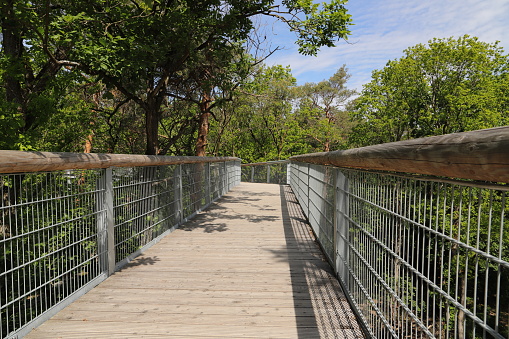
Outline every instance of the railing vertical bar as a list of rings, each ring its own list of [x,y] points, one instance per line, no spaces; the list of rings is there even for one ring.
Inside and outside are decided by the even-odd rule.
[[[434,187],[433,183],[425,182],[425,192],[429,190],[429,200],[427,194],[425,194],[423,213],[423,224],[432,223],[432,213],[433,203]],[[422,268],[427,267],[427,272],[426,276],[430,278],[430,271],[431,265],[430,261],[431,257],[431,248],[430,243],[431,239],[429,238],[430,232],[426,232],[423,236],[423,249],[427,249],[427,256],[422,255],[422,262],[423,260]],[[427,284],[422,288],[425,292],[426,299],[426,303],[427,307],[425,307],[426,311],[426,327],[429,329],[431,320],[430,319],[430,311],[431,307],[429,306],[430,294],[429,286]],[[429,209],[429,214],[427,213],[427,209]]]
[[[499,243],[498,259],[502,259],[503,245],[504,239],[503,234],[504,236],[504,224],[505,214],[506,198],[506,194],[507,193],[503,192],[501,198],[501,210],[500,220]],[[502,265],[498,264],[497,275],[497,289],[496,294],[498,298],[496,300],[496,310],[495,329],[498,333],[499,329],[499,325],[500,321],[499,317],[500,311],[500,304],[501,282],[501,266]]]
[[[488,323],[488,301],[489,279],[489,274],[490,268],[488,259],[485,262],[486,267],[485,272],[484,298],[484,310],[483,319],[484,323]],[[493,204],[493,191],[490,191],[489,199],[488,216],[488,227],[487,242],[487,246],[486,253],[491,254],[491,240],[492,226]],[[483,329],[483,337],[486,338],[486,331],[487,330]]]
[[[440,218],[439,214],[439,210],[437,210],[437,231],[441,233],[445,233],[447,208],[447,194],[448,186],[449,185],[445,184],[443,189],[442,210],[442,217]],[[438,251],[439,247],[440,249],[439,255],[440,261],[439,268],[440,266],[440,273],[438,277],[439,282],[437,285],[443,290],[444,270],[445,243],[442,239],[440,242],[440,247],[436,246]],[[438,327],[439,333],[439,338],[442,339],[442,333],[443,327],[441,323],[443,318],[442,315],[443,310],[448,306],[443,304],[444,302],[442,297],[440,295],[439,300],[438,310],[439,316],[439,323]],[[441,219],[441,227],[440,224],[439,219]]]
[[[211,201],[211,191],[210,182],[211,184],[210,175],[210,163],[206,163],[205,166],[205,190],[206,202],[205,200],[206,205],[209,205]]]
[[[480,241],[480,235],[481,215],[482,209],[481,205],[482,199],[482,191],[478,190],[478,211],[477,225],[476,244],[475,248],[479,249]],[[475,276],[478,276],[479,266],[479,256],[475,256]],[[478,280],[476,279],[474,283],[474,299],[472,300],[476,301],[477,299],[478,284]],[[475,315],[477,315],[477,302],[474,302],[473,313]],[[473,333],[474,338],[475,338],[476,332],[476,327],[474,324]]]
[[[113,179],[112,168],[107,168],[105,171],[105,192],[106,222],[107,254],[107,258],[108,276],[114,273],[116,261],[115,255],[116,251],[115,246],[114,213],[113,196],[114,193],[113,188]]]
[[[182,222],[183,218],[182,207],[183,209],[182,202],[182,165],[178,163],[175,167],[174,172],[174,179],[175,183],[174,188],[174,198],[175,220],[176,224],[180,224]]]
[[[459,188],[458,215],[457,228],[457,234],[456,239],[461,242],[463,215],[463,201],[464,189],[461,185]],[[455,300],[459,300],[461,304],[461,297],[459,294],[459,290],[460,278],[459,280],[460,272],[460,250],[461,249],[457,248],[456,261],[455,287],[454,296]],[[460,311],[459,310],[455,312],[454,331],[454,338],[459,338],[459,329],[460,325],[459,322],[460,320],[459,315]],[[453,214],[451,212],[451,230],[454,223]],[[453,236],[452,231],[450,236]]]
[[[467,218],[466,241],[466,245],[470,247],[471,229],[471,220],[473,203],[473,196],[474,192],[472,187],[468,187],[468,201]],[[468,276],[469,266],[470,260],[468,254],[465,259],[465,269],[464,280],[463,301],[462,305],[466,307],[466,301],[468,293]],[[463,325],[463,329],[465,329],[467,325],[467,318],[462,314],[464,318]]]

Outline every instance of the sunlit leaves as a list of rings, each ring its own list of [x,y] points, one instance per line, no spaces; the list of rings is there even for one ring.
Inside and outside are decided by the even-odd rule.
[[[500,126],[509,123],[506,112],[509,99],[508,90],[509,58],[497,44],[489,44],[468,36],[464,36],[457,39],[433,39],[426,45],[419,44],[404,51],[405,56],[397,60],[389,61],[384,69],[373,71],[372,81],[364,86],[362,94],[358,100],[354,117],[359,123],[352,138],[353,146],[365,145],[433,135],[437,135]]]

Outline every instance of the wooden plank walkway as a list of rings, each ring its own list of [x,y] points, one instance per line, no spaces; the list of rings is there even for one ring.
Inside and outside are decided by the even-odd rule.
[[[316,244],[295,197],[288,186],[242,183],[199,215],[149,249],[141,256],[29,334],[27,338],[273,338],[363,338],[360,328],[329,266]]]

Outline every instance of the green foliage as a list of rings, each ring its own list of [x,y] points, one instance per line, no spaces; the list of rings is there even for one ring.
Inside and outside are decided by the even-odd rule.
[[[5,223],[0,223],[0,238],[3,248],[0,252],[0,261],[6,273],[0,281],[0,290],[10,292],[0,295],[2,307],[2,322],[0,332],[6,334],[20,328],[55,304],[69,296],[74,291],[63,286],[81,287],[100,274],[98,263],[97,229],[101,216],[97,211],[98,203],[95,198],[97,190],[96,184],[100,179],[101,171],[91,170],[87,171],[67,171],[0,176],[0,188],[2,192],[2,209],[0,213],[1,218]]]
[[[297,31],[298,37],[297,43],[299,47],[299,52],[305,55],[316,55],[321,46],[334,47],[335,39],[346,39],[350,32],[348,28],[351,23],[351,17],[344,6],[347,0],[333,0],[329,2],[324,2],[320,4],[316,4],[309,0],[286,0],[281,2],[292,12],[300,12],[306,17],[302,20],[288,20],[287,22],[293,31]]]
[[[346,66],[341,68],[329,79],[316,84],[309,84],[299,87],[295,86],[295,80],[288,69],[280,66],[267,67],[261,66],[244,86],[235,92],[235,99],[220,107],[216,111],[211,137],[214,155],[232,155],[239,156],[246,162],[267,161],[285,159],[293,155],[333,149],[343,148],[351,125],[347,115],[348,106],[347,101],[355,92],[346,88],[348,77]]]
[[[222,108],[222,119],[214,123],[215,130],[211,136],[212,141],[218,155],[234,154],[249,162],[267,160],[278,160],[287,157],[286,149],[288,145],[286,140],[293,126],[287,122],[291,121],[292,110],[293,90],[295,86],[295,81],[289,69],[279,66],[260,67],[250,81],[239,90],[239,95],[233,103]]]
[[[119,139],[134,137],[129,127],[124,133],[125,121],[133,122],[133,115],[125,116],[119,106],[133,102],[139,107],[127,109],[141,111],[145,119],[141,119],[144,131],[141,136],[146,138],[146,152],[157,153],[180,149],[179,139],[185,139],[193,129],[187,110],[174,112],[173,117],[169,116],[168,97],[203,104],[203,95],[213,93],[210,105],[217,99],[229,99],[223,92],[230,92],[245,80],[250,60],[239,56],[244,55],[244,42],[254,30],[253,17],[263,15],[282,21],[297,33],[302,54],[316,54],[321,46],[333,46],[337,39],[346,38],[351,20],[341,0],[319,5],[309,1],[284,1],[282,6],[270,0],[256,2],[207,0],[201,2],[181,0],[171,2],[157,1],[111,1],[97,0],[82,2],[60,0],[52,2],[13,0],[0,4],[0,19],[2,26],[2,52],[0,56],[0,74],[3,84],[2,91],[1,120],[8,133],[0,142],[1,148],[26,149],[69,148],[74,150],[90,136],[107,136],[108,140],[96,143],[97,149],[115,150],[120,143]],[[95,84],[105,84],[100,100],[90,100],[76,91],[84,86],[81,76],[85,76]],[[162,120],[182,126],[168,135],[168,124],[164,133],[158,133]],[[70,127],[60,135],[56,127]],[[138,151],[138,140],[129,149]],[[37,139],[44,130],[44,141]],[[111,90],[120,92],[113,97]],[[159,145],[160,134],[163,142]]]
[[[356,103],[356,107],[352,117],[358,123],[351,138],[353,146],[359,146],[427,136],[445,134],[505,125],[509,122],[506,114],[509,101],[508,91],[509,58],[497,44],[489,44],[468,36],[464,36],[457,39],[432,39],[427,46],[419,44],[404,51],[405,55],[401,59],[388,62],[385,68],[373,72],[372,81],[366,85]]]
[[[347,109],[347,100],[355,95],[355,91],[347,89],[346,83],[350,76],[346,67],[343,65],[330,79],[322,81],[318,83],[308,83],[300,88],[301,94],[300,106],[295,114],[304,138],[309,144],[313,146],[313,151],[327,151],[340,149],[345,147],[347,137],[353,124],[349,121]]]

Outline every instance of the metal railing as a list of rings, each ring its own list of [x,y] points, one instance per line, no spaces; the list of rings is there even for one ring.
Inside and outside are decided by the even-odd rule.
[[[370,336],[377,338],[509,338],[509,223],[508,219],[509,173],[509,127],[500,128],[363,148],[354,150],[299,156],[293,158],[290,167],[290,183],[312,227],[317,238]],[[413,162],[416,172],[434,172],[436,176],[450,175],[456,158],[462,159],[455,176],[468,179],[496,178],[500,183],[366,170],[384,163],[394,166],[394,161],[408,161],[398,172],[410,171]],[[432,155],[435,161],[426,161],[427,154]],[[335,163],[342,163],[343,167],[329,166]],[[441,170],[441,161],[446,170]]]
[[[0,174],[0,187],[2,194],[0,205],[0,338],[21,337],[91,289],[133,258],[240,182],[240,161],[234,158],[162,157],[41,153],[31,153],[0,151],[0,172],[24,172],[13,174]],[[42,172],[28,172],[38,167],[46,171]]]
[[[241,165],[242,177],[242,182],[262,183],[285,184],[289,183],[288,176],[288,172],[289,160],[280,160],[278,161],[273,161],[253,163],[243,164]]]

